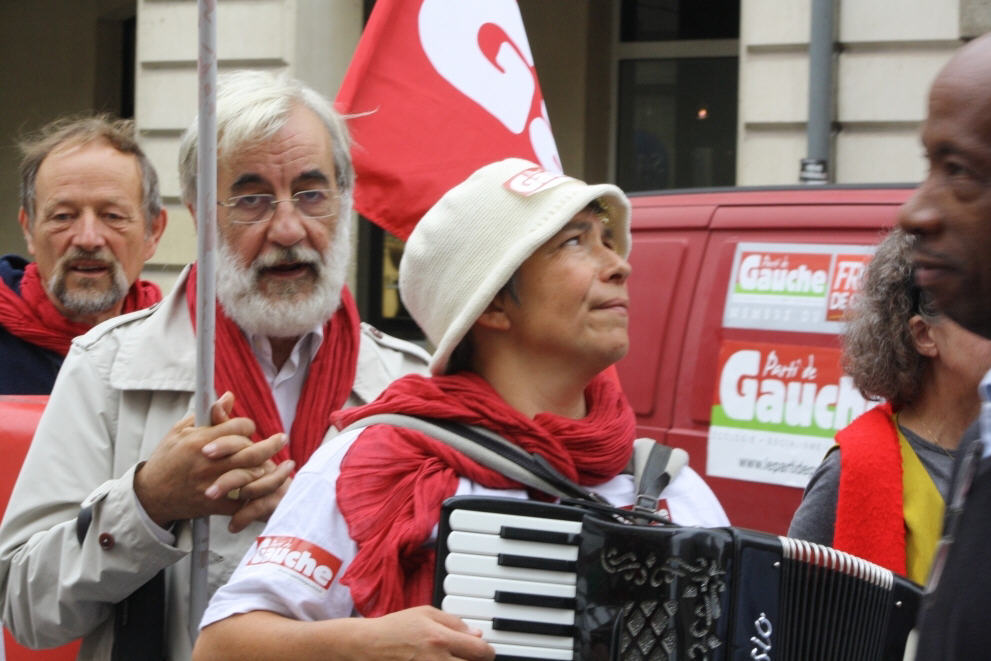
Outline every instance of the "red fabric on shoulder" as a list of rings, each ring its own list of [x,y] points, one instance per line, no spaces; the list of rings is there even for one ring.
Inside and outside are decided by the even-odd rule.
[[[20,285],[20,296],[5,284],[0,282],[0,324],[14,335],[26,341],[66,356],[73,338],[88,331],[92,325],[70,321],[56,308],[43,289],[36,263],[27,264]],[[162,299],[160,288],[154,283],[138,279],[132,285],[124,299],[121,314],[149,307]]]
[[[336,486],[338,506],[359,549],[340,582],[349,587],[357,610],[368,618],[431,602],[434,550],[424,545],[438,519],[442,501],[455,493],[460,476],[490,488],[523,488],[520,484],[477,463],[445,444],[415,431],[378,424],[363,431],[346,454]],[[514,409],[482,378],[469,372],[429,378],[411,375],[394,382],[374,403],[335,414],[334,423],[340,428],[375,413],[396,413],[441,419],[485,427],[503,436],[527,452],[538,452],[570,480],[589,486],[604,482],[622,472],[631,457],[636,417],[616,383],[601,374],[586,387],[587,416],[579,421],[543,412],[531,419]]]
[[[833,547],[868,560],[902,575],[906,573],[905,533],[903,507],[903,480],[900,447],[890,404],[884,403],[867,411],[837,433],[836,440],[841,452],[841,469]]]

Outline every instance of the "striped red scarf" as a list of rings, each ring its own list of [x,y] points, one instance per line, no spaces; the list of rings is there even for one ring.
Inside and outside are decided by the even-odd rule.
[[[430,602],[434,560],[433,549],[423,546],[438,520],[442,501],[455,493],[460,476],[490,488],[523,488],[519,483],[478,464],[447,445],[413,430],[377,425],[362,433],[345,456],[336,486],[338,505],[359,550],[340,582],[349,587],[357,609],[363,616],[376,616]],[[481,377],[468,373],[432,377],[408,376],[393,383],[374,403],[335,414],[334,422],[340,429],[358,419],[378,413],[397,413],[480,425],[507,438],[526,451],[541,453],[560,473],[582,485],[597,485],[618,475],[630,460],[635,430],[635,416],[618,386],[609,377],[598,375],[586,388],[587,417],[575,420],[543,412],[530,419],[507,404]]]
[[[300,468],[321,443],[330,425],[331,414],[342,408],[350,395],[355,377],[360,336],[360,320],[356,306],[349,290],[345,286],[341,292],[341,304],[324,326],[324,339],[312,362],[296,408],[296,414],[289,436],[291,442],[272,458],[277,464],[291,457]],[[215,354],[215,389],[218,395],[230,390],[235,395],[234,416],[251,418],[255,422],[256,430],[252,438],[257,441],[276,433],[285,431],[269,385],[243,332],[225,313],[218,301],[216,309]],[[187,283],[187,301],[195,329],[196,269],[195,264],[190,271]]]
[[[25,268],[20,283],[20,295],[5,283],[0,282],[0,325],[14,335],[27,342],[51,350],[63,356],[67,354],[73,338],[86,332],[93,326],[89,324],[70,321],[56,308],[43,289],[36,263],[30,263]],[[131,287],[123,301],[122,314],[149,307],[162,299],[161,291],[155,283],[138,279]]]

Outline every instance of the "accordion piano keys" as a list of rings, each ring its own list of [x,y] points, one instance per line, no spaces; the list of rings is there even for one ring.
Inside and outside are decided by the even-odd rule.
[[[551,659],[579,661],[676,661],[680,659],[806,661],[900,661],[921,593],[919,586],[865,561],[825,547],[744,529],[627,525],[578,507],[506,499],[461,497],[446,501],[439,528],[434,605],[462,617],[496,648],[497,661]]]
[[[532,661],[546,659],[565,661],[572,661],[573,657],[573,653],[569,650],[560,650],[551,648],[519,646],[515,645],[506,645],[498,643],[491,643],[496,653],[496,657],[497,661],[507,660],[522,661]]]
[[[451,553],[445,557],[445,573],[463,574],[479,576],[502,577],[515,580],[529,581],[541,583],[561,583],[575,585],[577,575],[573,572],[561,572],[523,567],[506,566],[500,565],[498,557],[466,554],[460,553]]]
[[[483,639],[493,644],[502,644],[504,649],[511,645],[526,647],[539,647],[566,651],[570,660],[574,647],[574,639],[570,636],[557,636],[493,629],[491,620],[484,619],[462,618],[466,624],[481,631]]]
[[[554,659],[572,661],[574,654],[575,565],[578,554],[578,536],[582,525],[578,521],[494,513],[476,510],[456,510],[449,518],[450,534],[445,537],[446,555],[441,609],[463,618],[467,624],[482,631],[484,639],[491,643],[500,659]]]
[[[544,583],[533,581],[521,581],[503,578],[449,574],[445,577],[444,584],[445,594],[454,595],[495,599],[497,595],[535,593],[545,596],[550,599],[562,599],[573,600],[576,592],[574,585],[565,583]]]
[[[579,553],[576,546],[535,541],[527,541],[488,534],[457,531],[451,533],[448,539],[448,551],[488,555],[521,556],[544,559],[550,561],[559,561],[560,565],[554,562],[546,563],[551,567],[560,567],[566,571],[568,567],[573,567]]]

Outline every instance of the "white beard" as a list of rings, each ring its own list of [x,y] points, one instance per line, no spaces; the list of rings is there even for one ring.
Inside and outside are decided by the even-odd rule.
[[[218,258],[216,278],[216,294],[227,315],[246,333],[272,337],[298,337],[327,321],[339,307],[341,291],[346,278],[350,245],[349,218],[343,215],[338,222],[334,236],[324,255],[313,249],[299,246],[271,250],[259,256],[248,266],[242,266],[237,256],[222,239],[218,243]],[[303,295],[291,282],[280,292],[273,294],[262,293],[258,288],[258,279],[262,269],[286,262],[307,262],[317,275],[309,293]]]

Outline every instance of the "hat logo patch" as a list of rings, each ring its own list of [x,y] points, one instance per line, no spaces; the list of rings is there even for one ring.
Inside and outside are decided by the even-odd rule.
[[[559,173],[546,171],[538,167],[532,167],[517,173],[503,184],[504,188],[509,191],[525,197],[544,191],[569,181],[573,181],[573,178]]]

